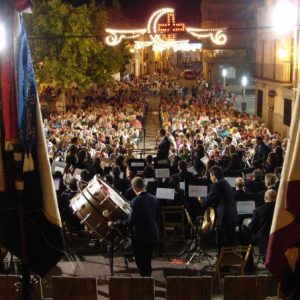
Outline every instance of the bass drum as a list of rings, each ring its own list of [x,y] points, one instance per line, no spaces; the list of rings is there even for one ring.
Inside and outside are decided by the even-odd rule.
[[[129,204],[125,200],[116,190],[103,180],[95,176],[89,183],[79,180],[78,185],[80,192],[71,199],[70,205],[74,212],[81,221],[81,223],[85,224],[90,232],[92,234],[107,244],[111,244],[113,239],[116,246],[119,247],[126,248],[128,243],[127,232],[121,228],[115,228],[113,229],[108,227],[108,221],[114,221],[128,217],[131,209]]]

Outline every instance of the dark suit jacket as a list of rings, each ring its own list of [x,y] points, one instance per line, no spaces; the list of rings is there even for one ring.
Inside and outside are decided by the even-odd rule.
[[[255,201],[258,197],[258,195],[256,194],[246,192],[243,190],[235,190],[234,193],[234,198],[236,202],[239,201],[248,201],[253,200]]]
[[[120,177],[114,177],[113,180],[113,185],[115,189],[122,193],[123,196],[125,196],[126,191],[130,185],[130,184],[127,180],[119,178]]]
[[[221,179],[214,183],[210,186],[210,190],[207,196],[204,201],[204,206],[206,207],[211,206],[215,208],[216,214],[216,225],[221,226],[231,224],[238,224],[238,216],[237,212],[236,203],[234,200],[234,197],[232,188],[229,184],[225,179]]]
[[[262,181],[254,180],[250,180],[245,182],[245,188],[246,192],[253,193],[258,193],[266,190],[265,183]]]
[[[255,209],[253,213],[252,221],[249,225],[249,229],[251,234],[253,235],[254,239],[257,243],[261,254],[265,255],[267,250],[269,237],[273,216],[275,204],[275,202],[270,202],[272,203],[266,203],[263,205]]]
[[[123,220],[117,221],[117,225],[118,224],[128,225],[132,227],[132,235],[133,239],[137,242],[144,243],[152,242],[154,243],[158,241],[158,226],[156,221],[158,209],[158,202],[156,198],[152,195],[146,192],[142,192],[136,197],[131,201],[131,206],[132,210],[127,219]]]
[[[157,159],[167,159],[169,154],[169,151],[171,143],[167,137],[164,137],[160,143],[158,147],[157,155]]]

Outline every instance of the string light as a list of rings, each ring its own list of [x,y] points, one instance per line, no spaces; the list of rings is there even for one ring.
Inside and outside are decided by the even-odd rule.
[[[4,49],[6,45],[6,37],[5,30],[3,24],[0,24],[0,51]]]
[[[142,49],[146,47],[152,46],[154,50],[161,51],[167,49],[188,49],[189,40],[175,40],[175,34],[178,32],[183,32],[185,31],[198,39],[210,38],[212,42],[218,45],[224,45],[228,39],[224,32],[227,28],[209,29],[205,29],[186,27],[184,23],[176,23],[175,18],[175,10],[172,8],[163,8],[154,12],[149,19],[146,28],[132,30],[114,29],[106,29],[106,31],[109,35],[105,39],[106,43],[111,46],[116,46],[121,43],[125,39],[137,39],[146,33],[149,35],[150,41],[139,41],[135,40],[135,49]],[[158,24],[160,19],[167,14],[167,23]]]
[[[142,35],[146,33],[146,29],[127,30],[111,29],[106,29],[106,32],[110,34],[105,39],[106,43],[110,46],[116,46],[121,43],[123,39],[134,39],[138,38]]]
[[[214,43],[217,45],[222,45],[226,44],[227,40],[227,37],[225,33],[223,32],[227,29],[225,28],[213,29],[209,29],[189,28],[189,27],[185,29],[187,32],[198,39],[206,38],[209,37],[213,43]]]

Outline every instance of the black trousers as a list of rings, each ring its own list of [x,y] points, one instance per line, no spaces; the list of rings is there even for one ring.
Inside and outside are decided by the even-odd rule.
[[[151,261],[152,257],[153,250],[155,243],[150,241],[143,241],[134,239],[132,240],[133,244],[133,253],[135,258],[136,264],[139,270],[140,274],[140,276],[146,277],[150,277],[152,273]]]
[[[216,240],[217,244],[218,254],[220,253],[223,246],[233,246],[234,244],[234,233],[235,225],[231,224],[224,224],[221,226],[217,226],[216,229]]]

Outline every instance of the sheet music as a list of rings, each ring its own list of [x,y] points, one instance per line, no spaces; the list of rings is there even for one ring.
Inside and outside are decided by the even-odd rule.
[[[59,190],[60,180],[61,179],[54,179],[54,184],[56,192],[57,191]]]
[[[58,172],[60,172],[62,175],[64,172],[64,170],[65,168],[61,166],[55,166],[53,172],[53,173]]]
[[[235,187],[235,183],[236,177],[225,177],[225,179],[229,184],[231,187]]]
[[[197,175],[199,173],[195,170],[194,166],[190,166],[192,167],[187,168],[187,171],[191,172],[193,175]]]
[[[207,186],[199,185],[189,185],[189,191],[188,189],[189,193],[189,197],[205,197],[207,196],[207,192],[208,188]]]
[[[255,201],[238,201],[236,202],[237,206],[238,215],[252,215],[255,208]]]
[[[169,188],[157,188],[156,195],[157,198],[160,199],[174,200],[175,194],[175,189]]]
[[[145,163],[143,162],[131,162],[131,167],[144,167],[145,165]]]
[[[156,180],[153,178],[145,178],[144,180],[146,188],[149,182],[153,182]]]
[[[58,161],[53,161],[51,166],[52,170],[52,173],[55,173],[57,171],[61,172],[63,175],[66,165],[68,165],[64,162]]]
[[[210,159],[206,156],[205,156],[200,159],[202,163],[206,166],[209,160]]]
[[[155,169],[155,177],[158,178],[169,178],[170,176],[170,170],[167,168],[163,169]]]
[[[83,170],[84,169],[80,169],[76,168],[73,174],[73,178],[76,178],[77,180],[81,180],[81,173]]]
[[[185,191],[185,182],[180,182],[180,189],[181,189]]]

